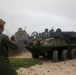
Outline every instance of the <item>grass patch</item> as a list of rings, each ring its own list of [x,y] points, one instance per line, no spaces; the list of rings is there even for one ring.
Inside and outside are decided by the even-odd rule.
[[[33,66],[37,64],[41,65],[43,63],[41,61],[36,59],[30,58],[10,58],[10,60],[13,66],[17,69],[21,67],[23,67],[27,68],[31,66]]]

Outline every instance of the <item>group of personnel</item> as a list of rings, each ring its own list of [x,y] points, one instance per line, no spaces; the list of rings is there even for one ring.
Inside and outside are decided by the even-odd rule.
[[[6,22],[2,19],[0,19],[0,75],[18,75],[15,69],[11,64],[9,60],[8,55],[9,48],[14,49],[12,50],[16,50],[18,47],[18,46],[15,40],[15,36],[11,36],[11,38],[10,38],[6,35],[2,33],[4,30],[5,24]]]

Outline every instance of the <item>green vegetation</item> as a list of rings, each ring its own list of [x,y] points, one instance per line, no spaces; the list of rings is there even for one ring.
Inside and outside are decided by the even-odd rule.
[[[10,60],[13,66],[17,69],[21,67],[23,67],[27,68],[31,66],[33,66],[37,64],[41,65],[43,63],[39,60],[30,58],[10,58]]]

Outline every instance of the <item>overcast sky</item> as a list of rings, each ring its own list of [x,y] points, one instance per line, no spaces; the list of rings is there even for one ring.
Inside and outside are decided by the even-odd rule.
[[[53,26],[56,31],[57,28],[61,28],[64,31],[76,31],[76,0],[0,0],[0,18],[4,19],[6,22],[5,29],[4,33],[8,35],[12,35],[19,29],[17,28],[21,28],[21,26],[24,30],[26,26],[26,30],[29,35],[30,34],[34,31],[41,32],[43,32],[45,28],[48,28],[50,30]]]

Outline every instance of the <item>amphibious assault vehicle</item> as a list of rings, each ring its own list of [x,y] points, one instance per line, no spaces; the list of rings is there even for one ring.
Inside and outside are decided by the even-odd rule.
[[[52,59],[52,61],[57,62],[59,60],[66,61],[64,60],[71,59],[75,59],[76,57],[76,32],[66,32],[60,31],[62,30],[58,28],[56,31],[52,31],[54,30],[50,31],[49,35],[50,33],[50,36],[49,37],[45,37],[32,39],[33,40],[28,42],[28,45],[25,46],[25,47],[28,51],[32,53],[32,57],[35,58],[39,58],[39,56],[47,57],[48,58]]]

